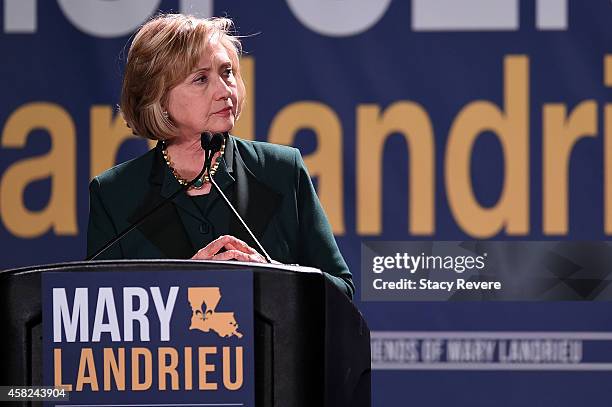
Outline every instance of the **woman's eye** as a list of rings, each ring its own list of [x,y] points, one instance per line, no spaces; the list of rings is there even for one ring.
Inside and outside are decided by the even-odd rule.
[[[207,81],[207,77],[205,76],[199,76],[201,77],[197,77],[194,81],[196,83],[206,83]]]
[[[223,73],[227,77],[231,77],[233,74],[233,69],[231,68],[226,68]]]

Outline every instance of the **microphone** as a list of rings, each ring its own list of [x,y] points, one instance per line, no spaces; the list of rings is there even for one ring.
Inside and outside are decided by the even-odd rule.
[[[182,186],[170,196],[162,201],[139,218],[131,225],[124,230],[114,238],[109,241],[92,255],[87,257],[85,261],[95,260],[100,255],[126,236],[127,234],[140,225],[152,215],[176,197],[180,193],[191,187],[196,181],[200,180],[206,170],[210,168],[210,162],[214,152],[210,153],[211,150],[205,150],[205,162],[199,174],[185,185]],[[201,142],[203,149],[205,144],[205,138],[207,147],[215,146],[218,142],[219,144],[217,151],[219,150],[224,136],[218,135],[218,141],[212,142],[213,137],[207,132],[201,134]]]
[[[210,146],[213,136],[214,135],[209,132],[205,132],[201,134],[201,145],[202,147],[205,152],[210,149]]]
[[[203,171],[208,171],[208,174],[210,174],[210,167],[212,164],[212,158],[216,152],[220,150],[225,136],[226,135],[218,133],[213,134],[206,132],[201,134],[201,146],[205,153],[205,161]]]
[[[263,247],[259,240],[255,236],[251,230],[224,193],[215,181],[213,176],[209,176],[209,180],[219,194],[247,232],[256,244],[268,263],[272,263],[272,259]],[[208,137],[202,136],[202,147],[207,151],[207,156],[212,157],[216,152],[220,150],[224,137],[227,137],[227,134],[222,135],[218,133]],[[210,171],[211,160],[207,160],[205,165],[209,175]],[[211,154],[208,154],[209,150]]]
[[[213,154],[220,150],[222,145],[225,134],[217,133],[213,134],[206,132],[201,134],[201,145],[204,151],[206,152],[210,151]]]

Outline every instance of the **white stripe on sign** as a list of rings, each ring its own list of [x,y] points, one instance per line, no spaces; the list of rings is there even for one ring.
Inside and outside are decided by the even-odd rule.
[[[476,370],[499,371],[612,371],[612,363],[594,363],[564,364],[556,363],[540,364],[518,363],[514,364],[506,363],[456,363],[440,362],[438,363],[406,363],[402,364],[392,363],[372,363],[372,369],[377,370]]]
[[[507,31],[519,30],[519,4],[517,0],[412,0],[412,30],[417,31],[475,31],[480,30]]]
[[[567,30],[568,26],[568,7],[567,0],[537,0],[536,5],[536,27],[540,30]]]
[[[377,370],[475,370],[498,371],[612,371],[612,364],[608,359],[598,363],[590,361],[582,363],[582,341],[612,341],[612,332],[582,331],[539,332],[525,331],[375,331],[371,333],[372,353],[372,369]],[[523,347],[522,341],[546,343],[535,348]],[[549,342],[566,342],[558,351]],[[398,343],[406,345],[387,349],[386,344],[393,345]],[[509,346],[506,342],[520,342],[517,346]],[[394,356],[385,351],[390,349],[397,354]]]
[[[439,339],[558,339],[581,340],[612,340],[612,332],[595,332],[565,331],[558,332],[506,331],[406,331],[373,331],[371,334],[371,339],[422,339],[426,338]]]

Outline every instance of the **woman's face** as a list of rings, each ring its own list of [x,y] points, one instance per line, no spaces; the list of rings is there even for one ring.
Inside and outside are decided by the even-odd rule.
[[[196,68],[191,74],[169,92],[167,110],[172,121],[179,131],[178,136],[198,136],[205,131],[216,133],[230,131],[234,126],[236,115],[238,92],[237,84],[234,75],[234,67],[226,49],[218,40],[210,43],[207,49],[202,55]]]

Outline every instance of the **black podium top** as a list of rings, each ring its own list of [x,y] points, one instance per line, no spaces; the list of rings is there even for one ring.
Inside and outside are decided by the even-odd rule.
[[[27,267],[0,272],[0,324],[8,329],[0,355],[5,365],[0,377],[3,385],[42,385],[42,334],[41,275],[46,272],[57,271],[68,272],[97,271],[101,272],[154,270],[203,271],[214,269],[230,272],[252,271],[254,291],[255,355],[255,394],[257,406],[370,406],[370,340],[367,325],[354,304],[317,269],[294,266],[233,262],[178,260],[122,260],[113,261],[76,262]]]

